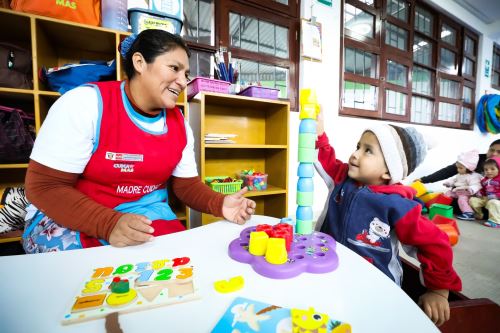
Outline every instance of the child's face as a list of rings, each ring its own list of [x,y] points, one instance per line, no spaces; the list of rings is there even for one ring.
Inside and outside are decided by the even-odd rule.
[[[467,173],[467,170],[465,166],[460,163],[457,162],[456,165],[458,174],[461,174],[462,175]]]
[[[497,167],[494,165],[489,164],[485,164],[483,169],[484,171],[485,177],[489,178],[490,179],[494,178],[498,175],[499,171]]]
[[[388,170],[386,166],[384,157],[377,138],[371,131],[366,131],[361,137],[356,150],[349,159],[349,165],[348,176],[357,181],[369,185],[379,185],[387,183],[391,179]]]

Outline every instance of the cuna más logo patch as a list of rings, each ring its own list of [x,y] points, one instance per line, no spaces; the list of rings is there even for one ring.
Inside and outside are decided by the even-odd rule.
[[[56,0],[56,5],[70,8],[71,9],[76,10],[77,8],[77,6],[76,1],[62,0]]]

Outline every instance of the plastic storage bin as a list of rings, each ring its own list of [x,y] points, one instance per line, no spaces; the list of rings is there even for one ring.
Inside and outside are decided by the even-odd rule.
[[[214,191],[225,194],[231,194],[239,191],[240,190],[243,183],[243,180],[235,180],[232,182],[227,182],[213,183],[213,180],[217,179],[218,180],[223,180],[229,177],[227,176],[216,176],[212,177],[205,177],[205,183],[213,189]]]
[[[228,94],[231,83],[226,81],[211,79],[203,77],[195,77],[187,86],[187,96],[189,100],[198,93],[202,91],[208,92],[212,92],[223,93]]]
[[[102,26],[107,28],[119,30],[124,31],[128,30],[127,2],[128,0],[101,0],[101,8]]]
[[[257,86],[249,86],[240,92],[239,95],[251,97],[263,98],[268,99],[274,99],[274,100],[278,99],[279,89],[265,87]]]
[[[144,30],[149,29],[157,29],[164,30],[173,34],[179,35],[181,31],[183,23],[181,20],[171,15],[159,12],[141,8],[130,8],[128,11],[129,21],[132,28],[133,33],[137,34]]]
[[[253,175],[243,174],[244,173],[240,174],[240,178],[243,180],[243,184],[247,187],[249,191],[255,191],[266,190],[267,188],[267,184],[268,174],[261,174]]]

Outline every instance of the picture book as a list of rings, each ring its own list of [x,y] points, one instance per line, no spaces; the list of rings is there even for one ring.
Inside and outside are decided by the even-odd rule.
[[[212,333],[251,333],[255,332],[268,333],[316,332],[321,333],[350,333],[352,330],[349,324],[334,320],[326,314],[317,312],[312,307],[306,310],[285,308],[242,297],[238,297],[231,303],[212,331]]]
[[[104,317],[113,312],[125,313],[143,310],[191,300],[199,298],[199,293],[194,281],[194,267],[190,264],[190,257],[180,257],[178,258],[157,260],[149,262],[142,262],[134,264],[125,264],[115,267],[111,266],[96,268],[86,280],[66,311],[62,321],[63,325],[75,323]]]

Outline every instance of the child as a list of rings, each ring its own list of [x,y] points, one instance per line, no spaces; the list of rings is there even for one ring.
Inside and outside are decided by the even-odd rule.
[[[318,137],[315,148],[319,149],[318,157],[320,164],[316,163],[316,167],[327,183],[334,186],[327,202],[326,218],[317,222],[316,229],[331,235],[338,241],[363,257],[373,264],[400,286],[402,279],[402,269],[398,253],[399,242],[412,247],[421,264],[421,271],[424,285],[429,290],[419,299],[424,311],[435,324],[440,325],[449,319],[449,309],[448,298],[449,290],[461,291],[461,281],[452,266],[452,252],[447,236],[426,218],[421,215],[421,205],[412,200],[416,192],[411,188],[398,183],[415,169],[425,156],[426,147],[421,135],[413,128],[403,128],[391,125],[384,125],[372,128],[363,132],[356,149],[349,159],[349,164],[336,159],[335,152],[323,130],[322,116],[318,116]]]
[[[500,177],[499,173],[500,157],[493,157],[484,162],[484,170],[485,176],[481,181],[482,189],[477,193],[477,197],[471,197],[469,202],[475,212],[475,217],[480,220],[483,218],[482,208],[484,207],[488,210],[489,220],[483,223],[486,226],[494,228],[500,228]]]
[[[482,176],[474,171],[476,169],[479,159],[479,154],[477,150],[471,150],[473,151],[464,152],[459,155],[456,163],[457,175],[451,179],[443,183],[443,185],[451,189],[444,194],[451,198],[457,198],[459,207],[462,213],[456,216],[458,219],[465,220],[474,220],[474,215],[473,210],[469,204],[469,198],[481,189],[481,180]]]

